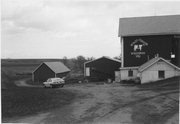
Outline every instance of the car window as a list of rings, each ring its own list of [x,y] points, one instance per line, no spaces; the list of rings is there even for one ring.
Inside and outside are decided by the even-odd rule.
[[[51,79],[48,79],[47,82],[51,82]]]

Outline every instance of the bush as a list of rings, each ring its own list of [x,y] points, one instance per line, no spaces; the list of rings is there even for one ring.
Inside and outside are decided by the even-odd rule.
[[[75,77],[70,76],[65,78],[65,83],[68,84],[72,84],[82,82],[84,82],[84,76],[82,75],[78,76],[73,76]]]

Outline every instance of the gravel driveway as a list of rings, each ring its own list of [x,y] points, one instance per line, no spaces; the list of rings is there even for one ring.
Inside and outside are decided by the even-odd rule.
[[[87,84],[67,85],[63,88],[74,92],[77,96],[75,100],[71,104],[59,109],[49,111],[46,113],[40,113],[36,115],[20,118],[14,118],[12,122],[21,123],[51,123],[74,124],[78,123],[87,124],[91,123],[96,124],[102,124],[106,123],[117,124],[178,124],[179,118],[178,120],[179,104],[179,89],[170,90],[166,90],[161,92],[157,92],[150,90],[142,90],[135,86],[123,86],[119,84],[115,83],[113,84],[104,84],[100,85],[92,84]]]

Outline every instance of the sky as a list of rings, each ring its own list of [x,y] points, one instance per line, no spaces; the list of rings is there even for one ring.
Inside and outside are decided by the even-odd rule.
[[[1,3],[1,58],[62,58],[65,56],[69,58],[73,58],[79,56],[77,55],[82,55],[86,57],[93,57],[97,58],[103,56],[107,56],[112,57],[119,56],[121,52],[120,43],[120,39],[118,36],[118,30],[119,18],[128,17],[154,16],[163,15],[171,15],[180,14],[180,8],[179,10],[180,2],[178,1],[171,2],[169,1],[160,1],[156,2],[150,1],[147,2],[143,1],[127,1],[107,0],[103,1],[99,0],[2,0]]]

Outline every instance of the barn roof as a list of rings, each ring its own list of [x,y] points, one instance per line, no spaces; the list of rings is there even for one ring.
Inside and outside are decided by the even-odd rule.
[[[85,62],[84,64],[90,63],[98,60],[103,58],[108,59],[112,61],[114,61],[120,63],[121,63],[121,60],[111,58],[106,56],[104,56],[100,57],[100,58],[89,61]]]
[[[59,62],[44,62],[40,64],[33,72],[33,73],[43,64],[47,65],[53,72],[57,74],[60,73],[69,72],[70,70],[70,69],[66,67],[63,63]]]
[[[156,57],[148,61],[139,67],[139,71],[141,72],[148,68],[160,60],[164,61],[165,62],[171,66],[179,70],[180,70],[180,68],[178,67],[166,60],[161,57]]]
[[[46,64],[50,69],[56,73],[61,73],[70,71],[70,69],[66,67],[63,63],[59,62],[44,62],[44,64]]]
[[[180,15],[170,15],[166,16],[158,16],[140,17],[122,18],[120,18],[119,25],[119,31],[118,36],[129,36],[148,35],[152,35],[175,34],[180,34]]]

